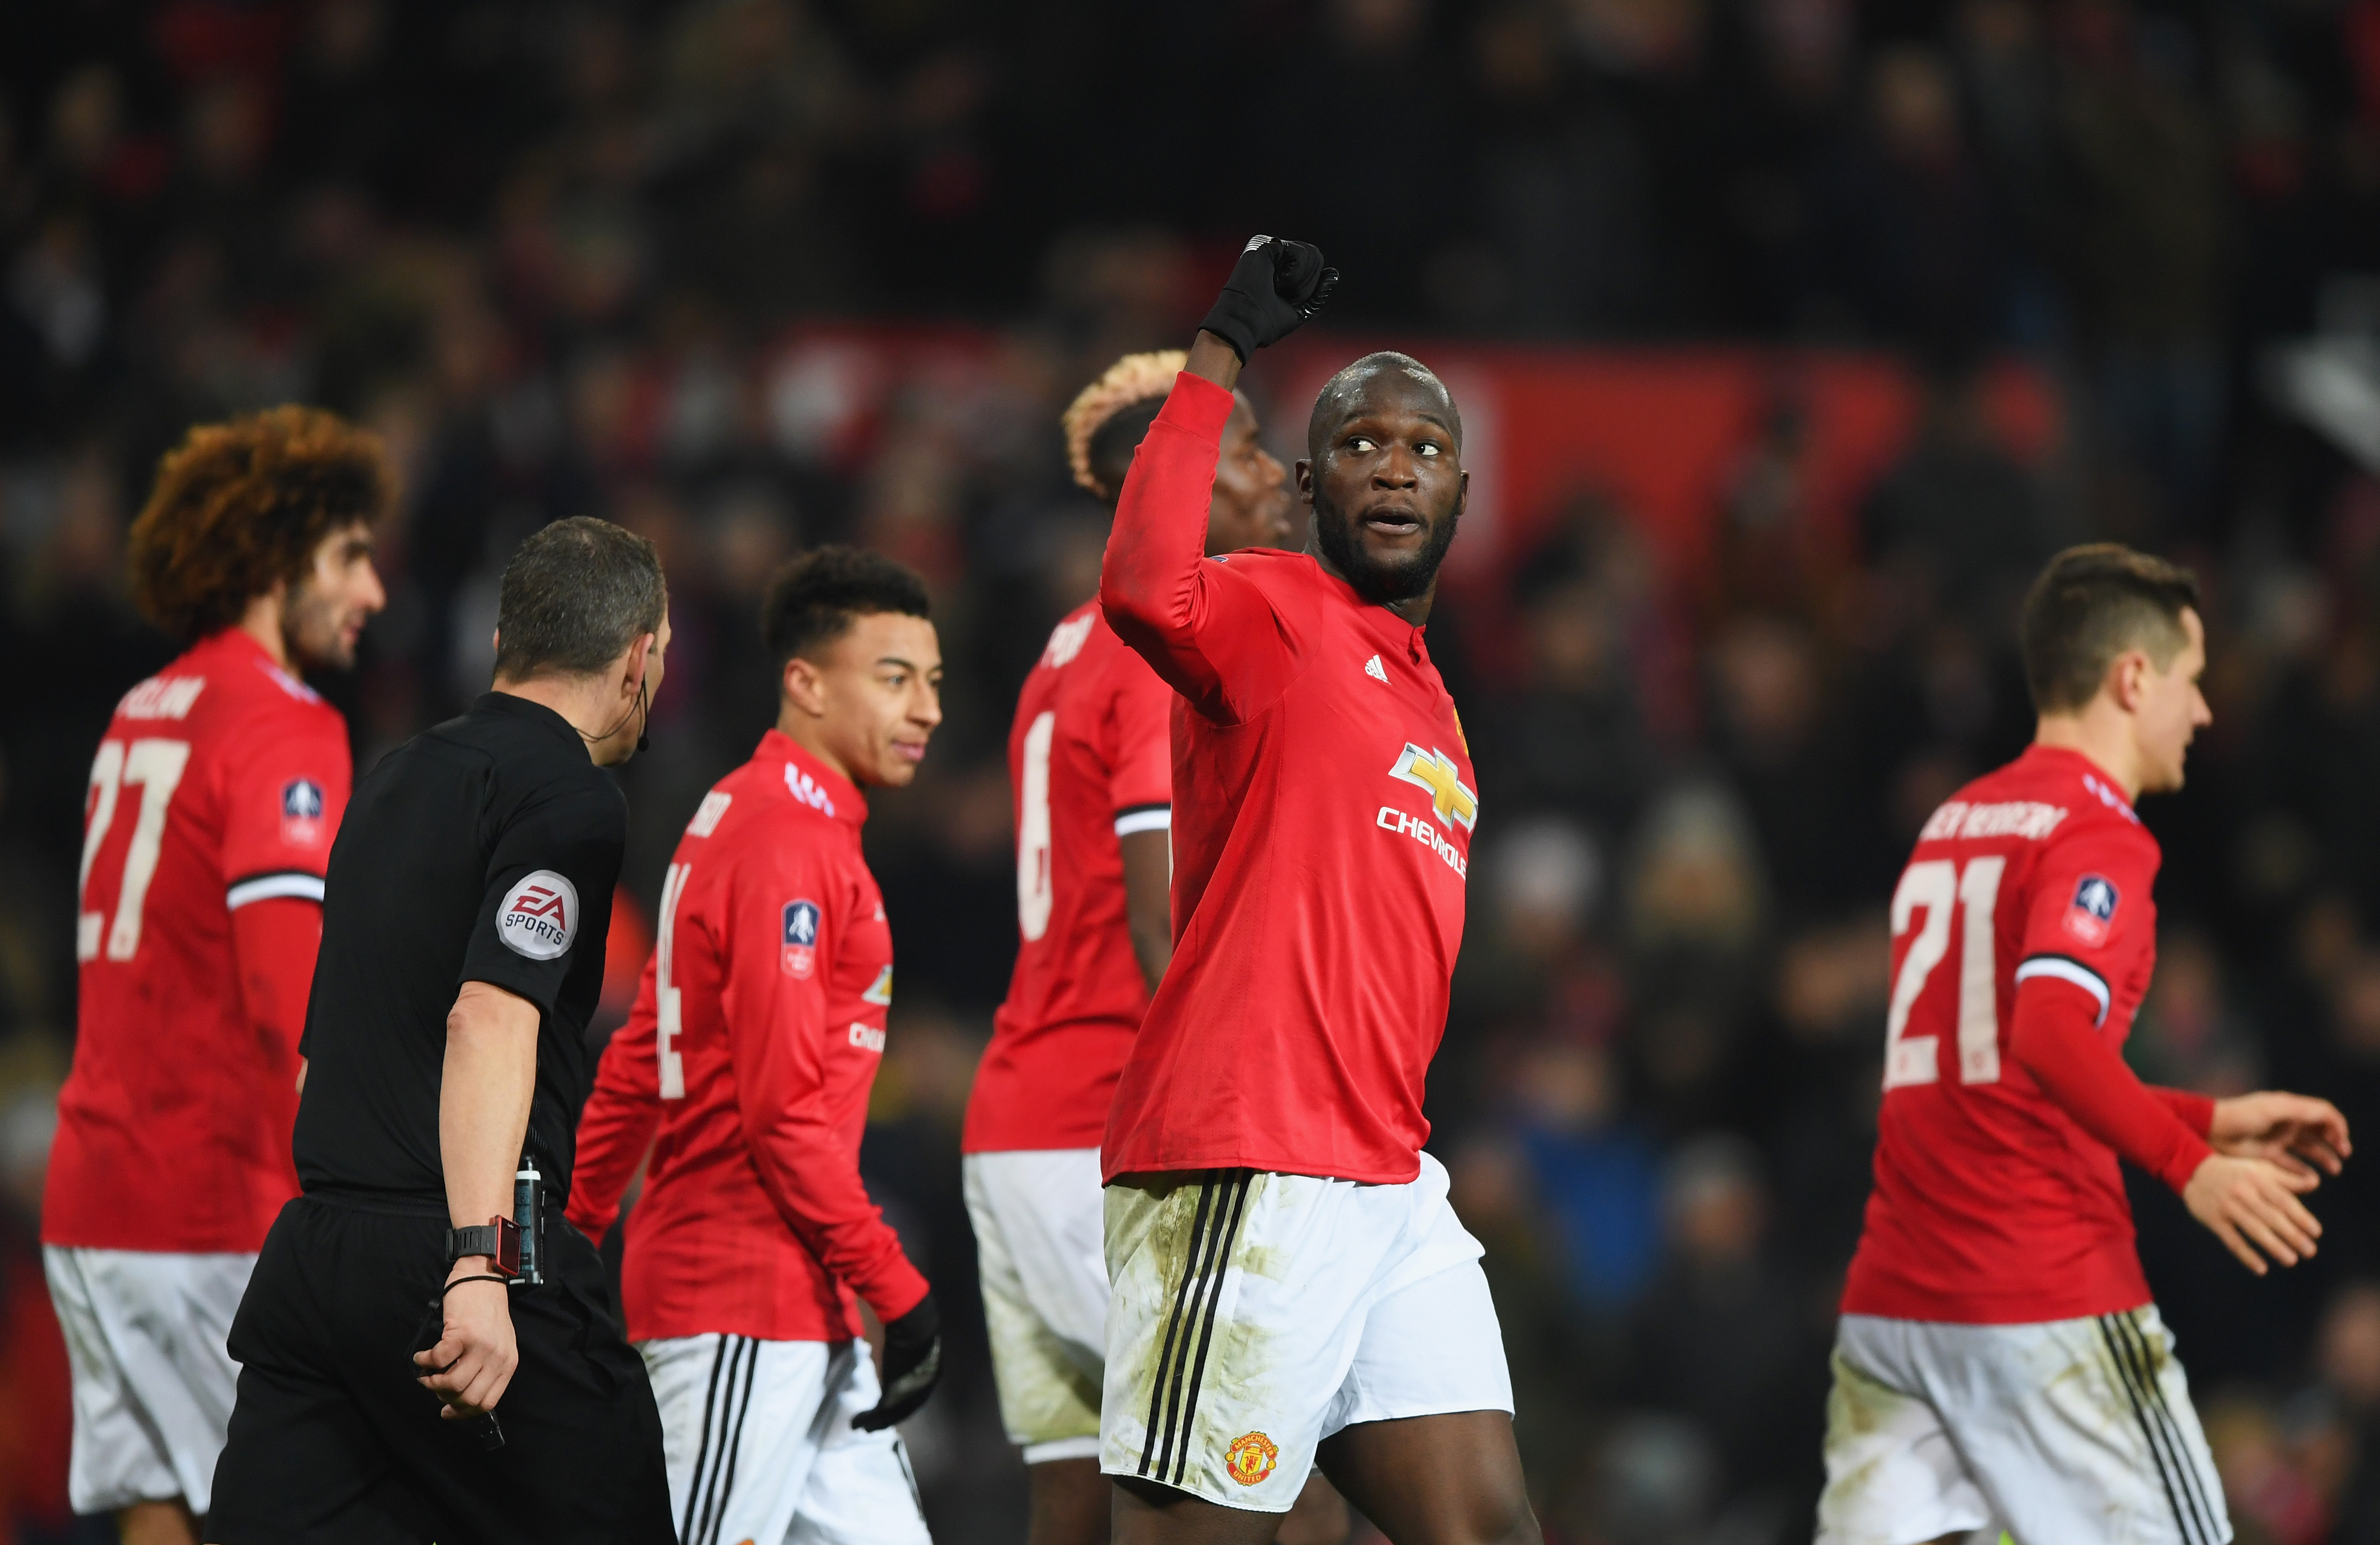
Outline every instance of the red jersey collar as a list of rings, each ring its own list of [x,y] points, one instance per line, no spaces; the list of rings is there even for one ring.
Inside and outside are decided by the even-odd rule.
[[[863,825],[868,810],[858,787],[781,731],[773,728],[764,733],[753,759],[781,763],[786,790],[796,802],[856,827]]]
[[[1409,622],[1385,603],[1370,602],[1354,590],[1344,578],[1333,573],[1311,553],[1300,553],[1318,576],[1375,627],[1387,635],[1390,642],[1401,645],[1412,662],[1418,664],[1428,661],[1425,637],[1427,624],[1417,625]]]
[[[2101,801],[2129,821],[2138,823],[2139,819],[2130,800],[2126,798],[2117,780],[2091,758],[2071,748],[2036,744],[2028,748],[2019,761],[2023,762],[2064,764],[2080,775],[2086,788]]]
[[[211,649],[236,657],[244,656],[270,676],[283,690],[303,701],[318,700],[318,695],[295,674],[282,666],[258,640],[243,627],[236,624],[225,627],[203,639],[189,651],[193,655]]]

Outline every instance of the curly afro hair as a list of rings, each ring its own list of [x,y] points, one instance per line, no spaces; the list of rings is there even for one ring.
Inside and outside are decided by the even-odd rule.
[[[281,582],[303,579],[322,538],[354,522],[374,520],[389,504],[394,480],[381,438],[322,409],[290,405],[192,429],[180,445],[163,457],[150,499],[130,530],[128,557],[133,599],[144,615],[178,642],[200,639],[237,621],[251,600]]]
[[[1156,408],[1172,391],[1176,375],[1186,367],[1186,351],[1168,350],[1125,355],[1078,394],[1061,418],[1075,482],[1101,500],[1113,501],[1120,493],[1121,478],[1113,465],[1129,466],[1131,453],[1148,428]],[[1118,446],[1099,444],[1100,432],[1112,423],[1130,434],[1130,443]],[[1146,406],[1146,414],[1127,414],[1124,410]]]

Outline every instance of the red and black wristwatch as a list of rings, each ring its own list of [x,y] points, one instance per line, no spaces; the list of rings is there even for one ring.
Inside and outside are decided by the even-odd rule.
[[[450,1268],[457,1261],[469,1256],[485,1256],[494,1274],[509,1282],[521,1276],[521,1230],[513,1219],[498,1215],[483,1225],[447,1229],[446,1260]]]

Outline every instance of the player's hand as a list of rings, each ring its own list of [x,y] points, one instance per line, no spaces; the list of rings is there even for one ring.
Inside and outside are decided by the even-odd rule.
[[[447,1404],[441,1416],[448,1419],[466,1419],[493,1409],[507,1387],[519,1361],[515,1331],[509,1314],[508,1288],[501,1282],[472,1282],[451,1287],[443,1296],[443,1335],[435,1346],[414,1355],[414,1362],[425,1370],[419,1381]],[[455,1263],[447,1281],[488,1273],[485,1258],[467,1258]]]
[[[2258,1092],[2216,1101],[2208,1143],[2222,1154],[2264,1159],[2302,1175],[2314,1176],[2316,1170],[2337,1176],[2351,1150],[2347,1121],[2335,1106],[2324,1100],[2285,1092]]]
[[[1225,286],[1200,327],[1229,342],[1244,366],[1257,349],[1279,342],[1321,310],[1338,281],[1338,271],[1326,265],[1318,249],[1307,243],[1257,235],[1249,240]]]
[[[924,1405],[939,1379],[941,1369],[939,1313],[930,1293],[907,1313],[884,1324],[880,1400],[875,1407],[853,1418],[852,1426],[859,1430],[877,1431],[906,1419]]]
[[[2183,1200],[2193,1216],[2217,1236],[2246,1267],[2260,1277],[2268,1271],[2265,1256],[2287,1267],[2313,1255],[2323,1227],[2298,1198],[2318,1185],[2318,1178],[2301,1165],[2294,1172],[2265,1159],[2214,1154],[2203,1161],[2183,1190]]]

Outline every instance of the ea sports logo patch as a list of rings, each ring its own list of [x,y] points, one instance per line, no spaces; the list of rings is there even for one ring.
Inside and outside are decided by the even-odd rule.
[[[1261,1431],[1250,1431],[1233,1441],[1225,1455],[1224,1467],[1232,1479],[1243,1486],[1254,1486],[1269,1478],[1277,1466],[1279,1450],[1276,1443]]]
[[[539,870],[524,877],[508,892],[495,923],[505,946],[530,959],[552,960],[566,953],[574,940],[579,918],[579,898],[570,879],[550,870]]]
[[[785,973],[798,979],[807,979],[813,974],[820,916],[817,904],[805,898],[785,903],[783,909],[783,967]]]
[[[2095,948],[2105,943],[2112,932],[2112,922],[2121,897],[2114,883],[2099,874],[2083,875],[2063,920],[2065,931],[2082,943]]]
[[[285,783],[281,792],[281,833],[284,842],[295,845],[315,846],[322,838],[325,799],[321,785],[300,776]]]

